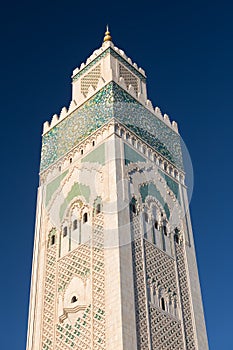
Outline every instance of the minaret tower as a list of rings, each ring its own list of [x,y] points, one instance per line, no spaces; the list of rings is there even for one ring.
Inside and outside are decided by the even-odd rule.
[[[171,123],[167,114],[163,115],[158,107],[154,108],[147,96],[146,77],[144,70],[140,68],[120,49],[114,45],[108,27],[102,45],[79,67],[72,72],[72,98],[68,108],[62,108],[60,115],[54,114],[50,124],[46,122],[43,130],[39,188],[38,192],[28,328],[27,350],[208,350],[208,346],[188,203],[181,149],[180,138],[176,122]]]

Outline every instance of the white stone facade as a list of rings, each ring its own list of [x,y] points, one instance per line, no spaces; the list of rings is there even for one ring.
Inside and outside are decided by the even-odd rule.
[[[27,350],[92,350],[171,350],[208,350],[208,346],[195,254],[183,169],[176,164],[166,147],[160,143],[155,147],[147,133],[147,139],[143,139],[143,133],[119,121],[117,113],[90,132],[82,141],[77,139],[76,144],[46,163],[40,174],[40,185],[38,191],[28,330]],[[99,92],[104,92],[100,99],[107,110],[110,102],[104,99],[105,89],[114,81],[120,89],[111,101],[113,108],[122,91],[130,96],[126,103],[132,103],[132,115],[138,103],[171,132],[178,135],[176,122],[171,123],[167,115],[163,117],[158,107],[154,110],[151,103],[147,98],[145,72],[130,60],[123,52],[108,41],[74,72],[72,99],[69,109],[63,109],[59,118],[55,114],[50,125],[46,122],[44,126],[44,137],[53,137],[58,125],[62,125],[72,113],[88,103]],[[67,132],[72,134],[76,128],[74,123]],[[59,145],[60,140],[55,138],[51,141]]]

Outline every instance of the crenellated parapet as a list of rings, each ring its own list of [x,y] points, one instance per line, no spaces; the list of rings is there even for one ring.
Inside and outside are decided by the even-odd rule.
[[[73,71],[72,80],[72,98],[68,108],[63,107],[59,115],[57,114],[53,115],[51,122],[45,121],[43,129],[43,134],[46,133],[80,107],[84,104],[98,92],[111,82],[113,81],[119,85],[124,90],[144,107],[161,120],[174,131],[178,133],[178,127],[175,121],[171,122],[167,114],[163,115],[158,107],[154,107],[151,101],[147,98],[146,77],[144,70],[135,63],[132,62],[131,58],[127,57],[123,50],[118,49],[111,41],[108,41],[103,43],[102,47],[94,51],[92,55],[78,68]]]

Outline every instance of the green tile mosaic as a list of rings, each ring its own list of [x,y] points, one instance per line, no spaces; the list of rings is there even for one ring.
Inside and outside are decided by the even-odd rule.
[[[102,165],[106,164],[105,163],[105,144],[102,144],[91,152],[85,157],[81,160],[81,162],[85,162],[98,163]]]
[[[179,187],[178,183],[171,179],[170,176],[167,175],[159,169],[158,170],[158,171],[160,174],[165,180],[167,184],[167,185],[174,194],[179,203],[180,203],[180,198]]]
[[[45,170],[59,158],[68,152],[72,148],[97,129],[114,117],[124,124],[150,145],[178,167],[183,169],[180,141],[179,135],[154,115],[114,82],[110,82],[109,84],[100,90],[90,99],[83,105],[71,114],[56,126],[43,136],[42,142],[41,171]]]
[[[66,175],[67,175],[68,171],[68,170],[64,172],[55,179],[49,183],[46,187],[46,201],[45,199],[46,207],[49,202],[51,198],[54,193],[59,187],[61,182]]]
[[[62,220],[64,213],[69,204],[72,200],[74,198],[80,195],[84,197],[88,203],[89,201],[90,193],[90,189],[88,186],[78,183],[74,183],[74,184],[71,189],[61,206],[60,208],[59,215],[61,220]]]
[[[126,144],[124,144],[124,151],[125,161],[125,165],[127,165],[131,163],[144,162],[146,162],[146,159],[139,154]]]
[[[170,211],[168,205],[163,198],[160,192],[157,188],[154,183],[151,182],[151,183],[140,186],[140,193],[142,198],[142,202],[144,203],[148,195],[153,197],[158,200],[164,209],[165,212],[168,220],[169,220],[170,216]]]

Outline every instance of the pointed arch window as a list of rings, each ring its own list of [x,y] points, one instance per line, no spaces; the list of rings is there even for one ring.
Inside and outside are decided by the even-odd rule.
[[[66,237],[68,233],[68,229],[66,225],[63,229],[63,237]]]

